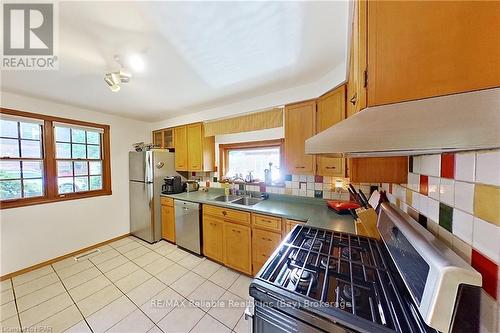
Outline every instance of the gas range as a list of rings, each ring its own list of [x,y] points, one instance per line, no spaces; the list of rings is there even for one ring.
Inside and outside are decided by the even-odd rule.
[[[408,242],[408,238],[415,237],[412,222],[403,218],[396,223],[392,220],[403,216],[391,206],[385,204],[378,219],[382,240],[305,226],[296,226],[274,253],[250,285],[250,295],[255,299],[252,315],[254,332],[392,332],[436,332],[450,326],[450,321],[462,313],[454,307],[455,299],[468,297],[468,304],[476,298],[478,288],[459,288],[459,283],[450,303],[442,308],[443,314],[438,316],[426,309],[434,307],[433,299],[438,302],[449,301],[445,296],[429,298],[429,291],[442,276],[436,273],[433,260],[426,261],[426,254],[436,255],[428,248],[421,253]],[[460,262],[460,258],[438,246],[434,251],[444,251],[437,262],[455,266],[461,274],[456,274],[464,283],[478,286],[481,282],[480,274]],[[467,329],[471,328],[472,320],[469,313]],[[453,313],[450,320],[447,310],[451,307]],[[417,237],[417,244],[423,244],[422,239]]]

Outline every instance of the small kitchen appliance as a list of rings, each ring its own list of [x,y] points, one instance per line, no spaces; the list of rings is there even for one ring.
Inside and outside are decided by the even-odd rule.
[[[404,333],[479,332],[479,296],[482,280],[481,275],[409,216],[390,203],[382,203],[377,225],[382,240],[302,225],[296,226],[286,237],[253,280],[250,286],[250,295],[254,300],[245,312],[254,332],[351,332],[382,333],[399,332]]]
[[[162,187],[162,193],[165,194],[177,194],[182,192],[183,188],[182,181],[180,176],[166,176],[168,177],[164,177],[164,183]]]
[[[183,188],[184,192],[191,192],[198,191],[199,187],[199,185],[198,181],[194,180],[188,180],[183,182]]]

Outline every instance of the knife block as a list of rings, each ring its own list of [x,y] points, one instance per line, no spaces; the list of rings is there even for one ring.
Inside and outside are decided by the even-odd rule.
[[[378,218],[377,214],[373,208],[359,208],[355,210],[358,217],[356,221],[356,233],[359,235],[371,237],[378,239],[380,239],[380,235],[377,228],[377,218]]]

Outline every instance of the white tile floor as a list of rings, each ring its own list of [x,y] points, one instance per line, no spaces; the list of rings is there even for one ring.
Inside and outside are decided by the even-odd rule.
[[[1,331],[20,332],[22,327],[23,331],[72,332],[80,333],[87,332],[149,332],[153,333],[172,332],[247,332],[248,328],[243,313],[248,300],[248,289],[251,279],[207,259],[197,257],[164,241],[152,245],[130,236],[100,248],[101,253],[84,260],[77,261],[69,258],[13,278],[1,282],[0,307]]]

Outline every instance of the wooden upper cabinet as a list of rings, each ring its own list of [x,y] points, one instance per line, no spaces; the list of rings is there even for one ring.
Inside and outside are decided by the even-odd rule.
[[[500,43],[498,37],[500,29],[500,7],[498,1],[368,1],[368,105],[373,106],[483,89],[500,86]]]
[[[203,155],[203,131],[201,123],[187,125],[188,149],[188,170],[193,171],[202,171]]]
[[[181,126],[174,128],[175,155],[175,167],[177,171],[188,171],[188,151],[187,134],[187,130],[186,126]]]
[[[350,48],[349,74],[347,96],[347,116],[350,116],[366,107],[367,103],[367,32],[367,1],[355,1],[354,16],[352,30],[352,36]]]
[[[285,108],[285,160],[288,174],[315,174],[315,155],[305,155],[305,140],[311,137],[315,134],[315,127],[316,101],[309,101],[301,103],[288,105]]]
[[[324,131],[337,123],[345,119],[345,108],[346,100],[345,102],[346,88],[344,84],[338,88],[320,97],[317,102],[317,106],[316,123],[317,133]],[[317,174],[324,176],[345,177],[345,159],[342,158],[317,156]]]
[[[172,128],[169,128],[165,129],[153,131],[153,143],[163,149],[174,148],[174,129]]]
[[[377,157],[355,158],[349,159],[350,181],[354,183],[369,183],[378,182],[389,183],[406,184],[408,176],[408,156],[398,156],[396,157]]]
[[[214,171],[215,161],[215,137],[204,137],[203,123],[196,123],[177,127],[174,130],[175,153],[176,167],[176,171]]]

